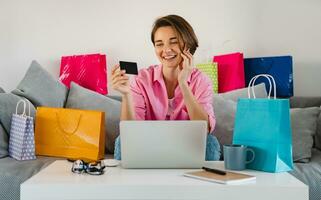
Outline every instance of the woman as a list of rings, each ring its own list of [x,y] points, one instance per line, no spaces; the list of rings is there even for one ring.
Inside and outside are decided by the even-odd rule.
[[[154,46],[156,55],[162,64],[153,66],[146,69],[141,69],[134,81],[130,85],[129,79],[124,70],[120,70],[120,65],[115,65],[112,69],[112,88],[122,94],[122,99],[121,120],[205,120],[208,124],[209,132],[214,131],[215,119],[212,104],[212,85],[210,79],[193,66],[193,56],[198,46],[198,41],[192,27],[186,20],[179,16],[175,15],[170,15],[160,18],[155,21],[151,34],[151,39]],[[217,149],[217,152],[213,152],[215,159],[219,158],[219,145],[215,137],[211,137],[216,146],[211,149]]]

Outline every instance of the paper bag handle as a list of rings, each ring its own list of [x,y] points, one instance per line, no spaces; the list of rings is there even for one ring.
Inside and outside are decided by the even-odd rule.
[[[30,102],[22,99],[18,101],[16,106],[16,110],[15,114],[19,115],[18,114],[18,110],[20,103],[23,103],[24,108],[23,106],[23,112],[22,114],[23,116],[30,116],[31,111],[30,110],[31,110],[30,106],[31,108]],[[28,112],[29,110],[28,115],[26,113],[26,101],[28,104]]]
[[[276,99],[276,84],[274,79],[273,76],[272,76],[268,74],[261,74],[254,76],[250,81],[248,85],[248,98],[251,98],[251,94],[250,89],[252,92],[252,94],[254,99],[256,98],[254,89],[255,81],[260,77],[264,77],[268,79],[270,87],[269,92],[268,97],[270,100],[272,89],[272,85],[273,82],[274,95],[274,99]],[[272,80],[272,84],[271,81],[271,79]]]
[[[66,133],[72,135],[75,133],[79,126],[81,118],[82,118],[82,116],[80,113],[77,125],[74,129],[75,130],[70,131],[66,131],[61,125],[59,117],[57,111],[56,114],[55,112],[58,126],[60,129],[61,130]]]
[[[24,100],[19,100],[17,103],[16,107],[16,111],[15,114],[18,115],[18,110],[20,103],[23,103],[23,111],[22,115],[24,116],[25,114],[26,104]]]

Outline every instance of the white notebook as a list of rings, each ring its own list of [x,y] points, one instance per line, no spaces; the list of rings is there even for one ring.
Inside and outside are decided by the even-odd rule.
[[[199,171],[195,171],[184,173],[183,175],[187,177],[190,177],[202,180],[219,183],[224,184],[241,184],[256,180],[256,177],[251,175],[244,174],[235,172],[230,172],[228,171],[227,170],[225,175],[222,175],[206,171],[202,170],[197,170]]]

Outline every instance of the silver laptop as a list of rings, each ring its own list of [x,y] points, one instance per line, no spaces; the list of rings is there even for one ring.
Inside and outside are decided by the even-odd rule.
[[[121,165],[125,168],[201,168],[205,161],[206,139],[208,129],[206,121],[120,121],[120,128],[121,152]]]

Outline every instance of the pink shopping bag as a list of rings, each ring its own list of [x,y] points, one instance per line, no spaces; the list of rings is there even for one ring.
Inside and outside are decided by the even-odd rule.
[[[61,61],[60,72],[60,76],[59,80],[63,83],[69,88],[72,81],[86,88],[97,92],[104,95],[108,93],[107,84],[106,56],[102,54],[91,54],[87,55],[80,55],[66,56],[62,56]]]
[[[245,87],[244,63],[243,58],[243,54],[238,52],[236,53],[228,54],[224,55],[214,56],[213,61],[218,63],[218,92],[221,93]]]

